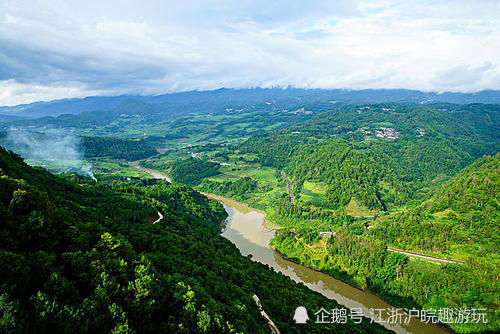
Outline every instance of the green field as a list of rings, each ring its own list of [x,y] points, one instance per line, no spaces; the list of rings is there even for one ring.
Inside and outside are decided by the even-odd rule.
[[[126,162],[117,162],[112,160],[104,159],[91,159],[92,171],[95,177],[100,181],[112,180],[132,178],[152,178],[149,174],[139,170],[132,167]]]

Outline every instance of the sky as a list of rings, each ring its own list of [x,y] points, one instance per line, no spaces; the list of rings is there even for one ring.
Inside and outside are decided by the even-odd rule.
[[[35,101],[96,95],[153,94],[192,90],[208,90],[221,88],[280,87],[364,89],[369,88],[402,88],[441,92],[445,91],[472,92],[488,89],[500,89],[500,0],[441,0],[363,1],[347,0],[329,1],[266,0],[212,1],[190,0],[179,1],[151,0],[131,1],[125,0],[87,1],[57,0],[0,0],[0,105],[13,105]]]

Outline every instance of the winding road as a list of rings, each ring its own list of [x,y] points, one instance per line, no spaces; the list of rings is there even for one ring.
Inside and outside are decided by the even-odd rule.
[[[393,252],[404,254],[410,257],[426,259],[434,262],[435,261],[441,262],[452,263],[464,264],[465,262],[447,259],[434,257],[416,253],[405,251],[389,248],[387,248],[388,251]]]
[[[289,195],[290,201],[293,205],[294,203],[292,191],[292,184],[290,180],[280,171],[281,176],[287,181],[289,190]]]
[[[268,321],[268,325],[271,330],[272,334],[280,334],[280,332],[279,330],[272,320],[263,309],[259,297],[255,294],[254,293],[253,297],[260,310],[262,316]]]
[[[162,220],[163,218],[163,216],[161,212],[159,210],[157,213],[159,218],[151,224],[155,224]]]

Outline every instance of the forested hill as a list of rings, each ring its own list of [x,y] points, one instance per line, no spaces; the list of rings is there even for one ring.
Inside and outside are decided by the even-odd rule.
[[[81,139],[81,146],[86,157],[106,157],[118,159],[125,159],[130,161],[142,159],[154,155],[158,153],[154,147],[142,140],[130,140],[108,137],[95,137],[83,136]]]
[[[38,159],[42,156],[48,156],[49,157],[61,155],[58,159],[65,159],[78,158],[82,155],[86,158],[102,158],[123,159],[131,161],[143,159],[159,153],[150,143],[143,139],[136,140],[97,136],[76,136],[72,131],[36,131],[12,130],[7,132],[0,132],[0,145],[16,152],[27,159]],[[67,152],[66,156],[58,151]]]
[[[499,150],[500,132],[500,104],[481,104],[459,105],[444,103],[428,105],[419,105],[392,103],[391,104],[351,105],[341,107],[314,115],[311,119],[286,129],[265,134],[264,137],[270,137],[288,134],[296,134],[292,138],[296,141],[303,141],[311,137],[324,139],[334,137],[357,141],[368,141],[388,139],[399,139],[415,141],[419,139],[430,138],[446,139],[466,148],[468,152],[479,156],[483,154],[482,150],[489,150],[489,154]]]
[[[484,154],[496,154],[500,147],[500,106],[479,104],[463,106],[448,104],[424,105],[390,104],[348,106],[316,115],[308,121],[290,128],[252,137],[239,147],[243,152],[256,153],[262,164],[285,170],[294,183],[294,190],[298,195],[305,180],[324,182],[328,185],[326,196],[330,205],[342,208],[354,198],[358,204],[370,209],[385,210],[405,204],[410,200],[422,199],[422,193],[440,179],[452,176]]]
[[[451,323],[450,327],[458,333],[497,333],[500,325],[499,309],[500,293],[499,286],[500,204],[500,153],[495,156],[484,156],[439,187],[431,198],[420,205],[401,213],[363,220],[371,227],[358,230],[348,227],[360,222],[343,220],[341,225],[333,220],[322,226],[312,220],[307,221],[308,212],[299,212],[295,215],[289,214],[285,217],[291,220],[298,216],[302,218],[302,224],[280,230],[271,244],[289,258],[378,293],[396,305],[419,309],[438,309],[444,306],[459,309],[483,308],[488,311],[488,323]],[[430,263],[400,254],[394,250],[403,250],[421,254],[429,254],[454,259],[459,263]],[[331,237],[322,237],[318,232],[327,229],[334,231]]]
[[[437,189],[432,197],[420,205],[406,212],[392,217],[385,222],[374,227],[370,232],[390,244],[406,249],[421,251],[438,251],[445,253],[466,254],[489,258],[498,259],[500,241],[498,232],[500,217],[500,153],[494,156],[485,156],[479,159]]]
[[[494,221],[499,221],[500,205],[499,199],[500,193],[500,152],[493,156],[485,156],[479,159],[462,171],[451,180],[442,186],[429,201],[422,206],[428,208],[430,213],[441,212],[447,210],[462,214],[466,214],[475,221],[479,221],[487,217],[479,215],[480,211]]]
[[[322,307],[329,309],[340,307],[336,303],[313,292],[265,266],[242,256],[233,244],[219,235],[222,221],[226,216],[222,206],[185,186],[158,181],[145,181],[132,184],[115,183],[106,185],[91,184],[82,178],[71,180],[55,176],[44,170],[26,165],[19,156],[0,147],[0,280],[0,332],[15,333],[90,333],[269,333],[269,329],[252,297],[254,293],[258,295],[264,309],[283,333],[298,333],[302,332],[371,333],[385,331],[380,327],[365,320],[362,324],[318,324],[294,325],[292,321],[293,311],[300,305],[312,310]],[[157,217],[157,210],[165,217],[156,224],[149,223]]]

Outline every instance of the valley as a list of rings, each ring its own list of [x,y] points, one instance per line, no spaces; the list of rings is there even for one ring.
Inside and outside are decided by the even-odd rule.
[[[486,310],[489,321],[485,323],[463,323],[447,322],[442,325],[462,334],[498,328],[498,306],[499,156],[498,105],[475,105],[388,103],[361,105],[344,105],[328,111],[316,110],[291,119],[286,112],[261,110],[252,108],[234,114],[232,109],[213,116],[173,116],[164,123],[149,123],[148,116],[131,120],[130,126],[142,128],[142,134],[128,131],[128,126],[120,123],[103,133],[101,128],[84,125],[60,125],[59,130],[79,137],[86,160],[99,184],[112,186],[142,183],[147,187],[162,179],[175,184],[181,183],[223,201],[229,214],[228,226],[222,234],[234,242],[243,255],[251,254],[254,261],[262,262],[291,278],[351,309],[362,305],[363,315],[370,317],[377,305],[390,305],[408,310],[473,309]],[[441,331],[439,327],[413,319],[409,323],[386,327],[399,333]],[[118,112],[134,107],[134,113],[155,109],[129,101]],[[264,310],[280,330],[287,326],[269,310],[263,299]],[[64,177],[86,183],[71,170],[54,170]],[[249,206],[240,213],[240,203],[231,209],[225,197]],[[255,212],[250,220],[241,216],[253,211],[252,207],[265,214],[265,229],[262,214]],[[44,120],[39,128],[28,125],[43,140]],[[28,161],[50,168],[50,164],[35,158]],[[7,146],[13,135],[9,133],[2,137]],[[159,215],[153,213],[149,216],[160,226]],[[235,217],[240,217],[247,226],[239,225]],[[23,128],[18,121],[16,131]]]
[[[287,259],[273,248],[270,244],[276,230],[270,228],[266,220],[264,212],[254,209],[243,203],[224,197],[212,194],[202,193],[208,197],[223,203],[228,216],[226,220],[226,226],[222,232],[222,236],[234,243],[244,256],[252,255],[252,260],[267,265],[289,277],[296,282],[304,283],[310,289],[338,302],[343,306],[352,309],[360,309],[362,314],[376,322],[380,322],[385,327],[397,333],[446,333],[446,330],[435,325],[426,323],[406,315],[407,322],[401,323],[391,322],[389,313],[384,313],[380,319],[372,311],[376,309],[386,310],[394,308],[376,295],[368,291],[359,289],[342,281],[296,262]],[[148,168],[147,172],[155,178],[163,178],[164,174]]]
[[[422,226],[429,226],[434,218],[437,224],[429,230],[405,232],[405,224],[391,225],[414,213],[420,202],[430,203],[429,195],[444,185],[453,183],[453,175],[475,155],[491,146],[490,136],[470,143],[446,133],[447,129],[440,129],[435,140],[431,128],[426,130],[427,139],[421,138],[424,131],[415,131],[415,138],[396,143],[375,141],[367,142],[368,134],[361,145],[357,134],[343,130],[342,139],[329,139],[330,133],[321,133],[316,125],[314,136],[294,131],[278,131],[262,137],[256,136],[231,149],[224,145],[215,151],[213,146],[194,148],[197,159],[224,161],[217,174],[190,183],[199,190],[233,198],[265,211],[267,215],[266,224],[270,227],[279,229],[271,244],[286,257],[344,280],[355,286],[376,292],[395,305],[410,308],[414,307],[437,308],[442,305],[462,305],[460,301],[456,304],[456,297],[465,295],[471,284],[477,289],[474,297],[476,305],[494,304],[497,281],[495,274],[498,261],[498,243],[485,234],[469,234],[471,242],[475,238],[481,253],[474,253],[475,246],[464,246],[453,234],[462,232],[451,230],[444,232],[441,226],[452,223],[456,216],[441,216],[437,214],[421,222]],[[331,166],[337,155],[357,159],[354,165],[341,166],[339,172],[359,173],[354,168],[364,168],[354,182],[330,184],[324,173],[333,171],[331,167],[319,167],[324,162]],[[498,157],[493,157],[489,166],[483,169],[493,172],[487,179],[493,182],[484,198],[494,198],[498,183]],[[142,164],[167,171],[176,167],[160,157],[148,159]],[[484,226],[489,220],[492,231],[498,231],[498,215],[493,201],[490,211],[493,215],[478,222]],[[356,196],[336,197],[346,195],[346,191],[335,195],[331,191],[339,187],[352,188],[356,184],[361,185]],[[398,171],[402,167],[414,174],[415,180],[398,181]],[[375,188],[371,190],[370,179],[360,182],[359,176],[366,178],[368,169],[372,167],[378,183],[372,183]],[[392,237],[392,232],[400,236],[416,235],[411,240],[413,246]],[[377,160],[392,168],[393,172],[385,175],[382,165],[377,166]],[[353,177],[333,174],[330,179],[336,182]],[[451,324],[455,330],[467,332],[470,327]],[[398,150],[392,158],[385,154],[395,146]],[[460,150],[444,152],[452,145],[459,145]],[[381,272],[369,266],[370,260],[379,265]],[[294,126],[303,131],[310,121]],[[409,165],[390,165],[407,159]],[[353,251],[358,256],[359,266],[352,258]],[[347,254],[339,248],[345,241]],[[361,147],[347,146],[350,141]],[[432,112],[427,108],[420,108],[426,113]],[[298,198],[298,203],[291,202],[291,198]],[[490,287],[480,281],[492,282]],[[393,263],[386,268],[381,263]],[[387,228],[396,228],[400,230],[393,232]],[[291,179],[284,177],[283,170]],[[295,155],[287,156],[292,150]],[[486,251],[483,247],[493,247]],[[440,296],[432,297],[433,292]],[[481,270],[483,274],[475,277]],[[418,236],[425,231],[425,236]]]
[[[485,0],[467,1],[343,1],[120,1],[0,0],[0,334],[445,334],[500,334],[500,47],[500,1]]]

